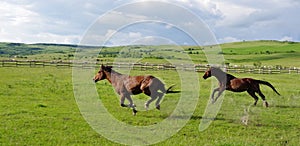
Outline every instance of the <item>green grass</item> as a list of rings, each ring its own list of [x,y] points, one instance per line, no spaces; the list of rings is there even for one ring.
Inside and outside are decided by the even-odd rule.
[[[81,113],[74,97],[72,79],[72,69],[50,67],[40,68],[18,67],[1,67],[0,72],[0,114],[1,118],[0,135],[0,145],[120,145],[115,142],[107,140],[104,136],[97,133],[85,120]],[[261,86],[262,90],[271,108],[264,108],[260,99],[257,106],[252,105],[254,101],[247,93],[233,93],[226,90],[224,100],[221,109],[209,128],[204,131],[199,132],[199,125],[206,107],[211,91],[211,81],[216,79],[203,80],[199,73],[200,91],[196,108],[191,118],[185,126],[170,138],[154,145],[299,145],[300,118],[299,114],[300,108],[300,88],[297,84],[300,80],[298,74],[233,74],[239,77],[250,77],[270,81],[283,96],[277,96],[269,87]],[[254,41],[252,42],[241,42],[225,44],[221,44],[222,51],[218,54],[223,54],[226,62],[232,65],[251,65],[260,61],[262,66],[268,65],[295,66],[300,67],[300,44],[293,42],[263,41]],[[154,63],[159,64],[173,62],[188,62],[188,54],[194,63],[206,64],[207,60],[203,50],[210,50],[210,46],[201,47],[189,46],[179,47],[165,45],[161,46],[124,46],[108,48],[104,47],[97,59],[104,62],[116,61],[114,55],[119,55],[118,59],[124,62],[131,62]],[[161,122],[172,113],[179,101],[180,95],[193,93],[186,90],[181,93],[166,95],[161,105],[161,111],[154,110],[154,103],[151,103],[151,111],[144,111],[143,106],[144,102],[150,98],[141,94],[133,97],[139,111],[137,116],[133,117],[130,109],[119,107],[119,98],[107,81],[102,81],[95,84],[99,96],[107,110],[118,120],[134,126],[140,126],[155,125]],[[10,43],[0,43],[0,59],[7,59],[11,58],[27,60],[71,60],[76,47],[72,45],[36,44],[31,45]],[[180,86],[187,85],[194,86],[194,84],[181,82],[179,74],[171,70],[142,71],[132,70],[130,75],[151,74],[163,80],[167,86],[176,84],[176,90],[180,90]],[[90,54],[98,54],[100,48],[87,48],[79,50]],[[240,119],[247,117],[247,124]],[[131,140],[130,135],[126,139]],[[95,120],[106,120],[104,118]],[[124,73],[124,70],[117,70]],[[169,59],[159,59],[163,57]],[[161,137],[164,135],[156,135]]]
[[[25,67],[15,68],[0,68],[0,109],[1,122],[0,131],[0,145],[119,145],[116,143],[108,140],[93,130],[82,116],[76,103],[73,93],[71,70],[69,69],[49,67],[43,68],[31,68]],[[264,108],[260,99],[256,107],[252,105],[254,101],[250,96],[245,93],[233,93],[226,90],[224,100],[221,109],[216,118],[206,131],[200,132],[198,128],[210,94],[211,79],[205,80],[201,78],[202,74],[199,74],[200,88],[200,94],[196,109],[188,123],[177,133],[170,138],[155,145],[299,145],[300,118],[299,114],[300,106],[300,86],[294,83],[300,82],[299,75],[295,74],[234,74],[239,77],[250,77],[270,81],[283,96],[278,96],[268,87],[262,85],[262,90],[270,104],[270,108]],[[166,95],[161,105],[162,111],[152,110],[147,112],[142,110],[143,102],[149,99],[144,95],[134,96],[133,99],[136,103],[140,111],[137,116],[133,117],[130,109],[123,108],[119,106],[118,96],[114,92],[110,84],[106,81],[102,81],[96,84],[97,90],[104,105],[115,118],[128,124],[139,126],[151,125],[163,121],[172,111],[178,102],[181,93]],[[152,74],[163,80],[168,86],[172,84],[177,84],[176,89],[180,89],[181,82],[179,76],[173,71],[132,71],[131,74]],[[240,120],[243,116],[248,116],[248,121],[247,125]]]
[[[76,49],[81,52],[85,52],[87,54],[94,54],[90,59],[105,62],[114,62],[116,57],[122,61],[120,62],[127,62],[156,63],[156,64],[169,63],[168,61],[186,63],[189,56],[194,63],[199,64],[208,64],[205,52],[203,50],[210,51],[214,46],[174,46],[170,45],[152,46],[137,45],[129,46],[107,47],[95,47],[70,45],[50,44],[27,44],[5,43],[0,43],[0,58],[3,59],[34,60],[72,60]],[[296,42],[291,42],[269,41],[249,41],[232,43],[222,44],[219,46],[223,49],[216,53],[224,55],[225,60],[224,62],[233,65],[252,65],[255,63],[260,62],[262,66],[276,65],[286,67],[300,67],[300,43]]]
[[[300,43],[292,42],[267,41],[251,41],[247,42],[238,42],[234,43],[222,44],[221,45],[226,61],[227,62],[232,64],[247,65],[253,65],[254,62],[261,62],[263,66],[264,65],[279,65],[288,67],[291,66],[296,66],[296,67],[300,66]]]

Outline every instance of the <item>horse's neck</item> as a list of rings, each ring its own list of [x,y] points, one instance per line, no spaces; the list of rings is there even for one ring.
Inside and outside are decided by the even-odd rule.
[[[230,80],[236,78],[236,77],[230,74],[227,74],[227,80]]]
[[[234,75],[228,74],[225,72],[220,72],[214,75],[218,80],[220,83],[223,83],[228,81],[234,78],[237,78],[233,76]]]
[[[117,72],[112,70],[111,72],[106,72],[106,78],[111,84],[115,84],[119,79],[120,81],[120,79],[123,75]]]

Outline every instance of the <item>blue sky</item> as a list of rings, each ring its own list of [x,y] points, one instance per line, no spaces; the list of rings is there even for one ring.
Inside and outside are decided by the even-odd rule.
[[[54,0],[50,1],[26,0],[0,0],[0,42],[41,43],[54,43],[79,44],[88,32],[97,25],[97,29],[95,33],[99,32],[99,36],[90,40],[95,42],[100,39],[106,39],[105,44],[110,45],[155,44],[174,43],[184,45],[194,44],[193,39],[181,26],[188,29],[199,30],[206,26],[197,25],[187,17],[188,15],[181,9],[198,17],[215,36],[216,42],[220,43],[231,42],[246,40],[262,40],[300,41],[300,21],[299,17],[300,11],[300,1],[298,0],[206,0],[161,0],[151,7],[142,5],[143,3],[147,5],[146,1],[126,0],[76,0],[70,1]],[[162,1],[168,5],[177,5],[179,10],[169,9],[163,3],[162,7]],[[160,14],[167,14],[171,17],[157,19]],[[135,2],[140,2],[139,7],[129,7]],[[199,35],[196,37],[208,37],[205,35]],[[121,27],[116,24],[127,24]],[[159,20],[161,21],[150,21],[148,20]],[[130,25],[125,23],[130,21]],[[131,23],[136,20],[136,23]],[[144,22],[140,20],[147,20]]]

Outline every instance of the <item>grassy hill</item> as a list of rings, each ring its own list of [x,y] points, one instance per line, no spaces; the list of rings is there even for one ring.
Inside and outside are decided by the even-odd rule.
[[[194,63],[201,64],[207,64],[205,53],[201,50],[205,49],[209,49],[213,46],[174,46],[170,45],[152,46],[137,45],[129,46],[107,47],[97,47],[83,46],[60,44],[33,44],[11,43],[0,43],[0,59],[7,59],[12,58],[20,60],[22,59],[31,60],[72,60],[76,49],[81,48],[81,51],[89,51],[93,53],[99,53],[98,58],[94,58],[102,61],[111,62],[117,57],[129,61],[138,60],[139,62],[162,63],[167,63],[166,59],[171,60],[176,60],[180,62],[187,60],[186,56],[188,55]],[[232,65],[255,65],[266,66],[270,65],[285,66],[287,67],[292,66],[300,67],[300,42],[294,42],[268,41],[249,41],[221,44],[222,51],[217,53],[224,55],[225,63]]]
[[[294,66],[300,66],[300,43],[296,42],[291,42],[269,41],[251,41],[249,42],[242,42],[223,44],[221,46],[223,50],[223,53],[225,57],[227,62],[234,64],[250,64],[250,65],[254,63],[261,62],[262,65],[271,65]]]

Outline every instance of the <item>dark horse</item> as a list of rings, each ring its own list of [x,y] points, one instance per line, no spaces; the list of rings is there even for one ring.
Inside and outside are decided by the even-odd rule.
[[[145,108],[148,109],[150,103],[156,99],[157,99],[156,103],[156,107],[159,111],[160,109],[160,102],[165,93],[170,93],[174,91],[169,91],[174,85],[170,87],[166,90],[164,84],[158,79],[153,76],[149,75],[145,76],[131,76],[122,74],[112,70],[112,66],[105,66],[101,65],[100,69],[93,79],[94,81],[95,82],[106,79],[111,83],[115,90],[120,96],[120,105],[123,107],[131,107],[133,110],[133,114],[136,115],[137,111],[133,102],[131,95],[135,95],[138,94],[143,93],[151,97],[152,98],[145,103]],[[129,105],[124,105],[125,98],[129,101]],[[158,91],[160,90],[161,92]]]
[[[242,92],[247,91],[249,95],[251,95],[255,100],[254,105],[256,105],[258,100],[258,98],[255,93],[259,93],[258,94],[262,99],[264,102],[266,107],[268,107],[268,104],[262,92],[261,92],[259,84],[263,84],[268,86],[273,89],[273,91],[280,95],[276,90],[269,82],[260,80],[256,80],[251,78],[236,78],[235,76],[228,74],[224,72],[220,69],[215,67],[210,67],[205,73],[203,76],[204,79],[206,79],[212,76],[215,76],[219,82],[219,87],[215,89],[214,90],[212,94],[212,102],[215,102],[224,90],[227,90],[235,92]],[[218,94],[216,98],[214,100],[214,95],[218,90]]]

